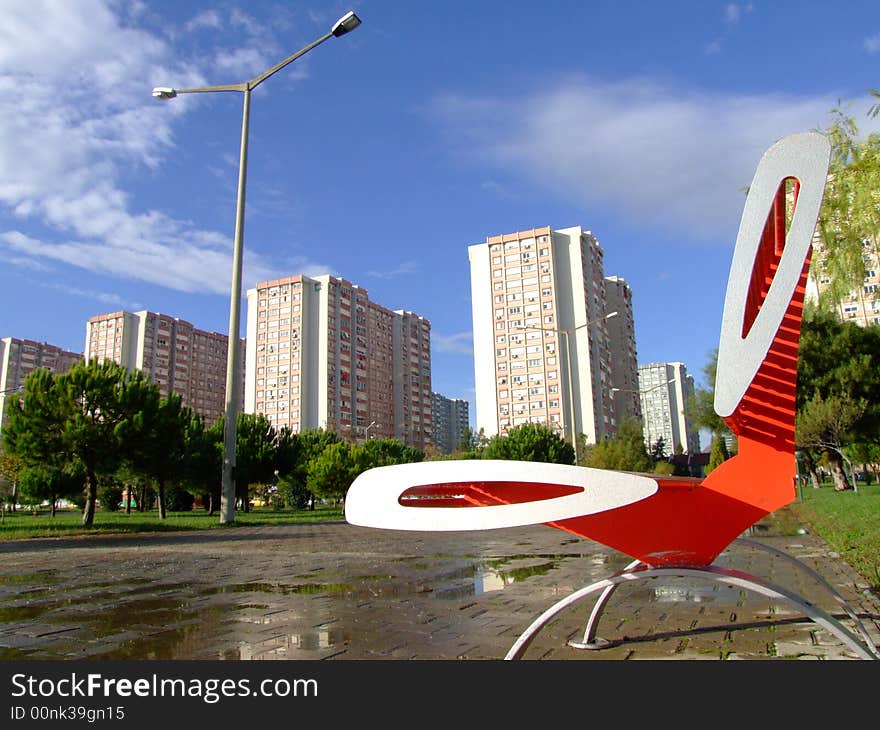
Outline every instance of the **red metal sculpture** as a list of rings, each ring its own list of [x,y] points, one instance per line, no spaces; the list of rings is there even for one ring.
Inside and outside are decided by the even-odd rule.
[[[865,641],[861,642],[834,619],[780,588],[711,567],[717,556],[750,526],[795,499],[795,396],[799,337],[812,239],[824,188],[830,153],[828,139],[814,132],[783,137],[762,156],[747,196],[733,258],[724,306],[716,378],[715,410],[738,437],[738,453],[702,479],[626,473],[570,466],[506,461],[442,461],[384,467],[364,472],[352,485],[346,499],[346,518],[353,524],[394,529],[425,530],[487,529],[528,524],[544,524],[599,542],[636,558],[632,564],[607,584],[593,584],[554,605],[523,634],[507,658],[519,657],[536,631],[555,613],[589,593],[605,590],[597,605],[599,612],[616,585],[625,580],[658,575],[658,569],[745,582],[747,587],[790,602],[843,638],[862,658],[877,658],[877,651],[857,617],[834,590],[828,587],[854,620]],[[598,646],[593,633],[598,614],[594,609],[582,648]]]

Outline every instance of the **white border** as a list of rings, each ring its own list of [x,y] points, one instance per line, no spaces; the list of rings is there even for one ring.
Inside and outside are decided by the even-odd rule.
[[[788,136],[775,143],[760,160],[746,199],[730,272],[725,300],[717,362],[714,407],[719,416],[728,417],[735,411],[765,359],[791,301],[810,247],[824,190],[830,154],[830,144],[824,135],[811,132]],[[798,179],[801,185],[794,214],[779,265],[764,302],[747,336],[743,338],[742,333],[750,282],[768,212],[781,182],[789,176]]]
[[[647,476],[606,470],[545,463],[498,460],[443,460],[373,468],[359,475],[349,489],[345,500],[345,517],[349,523],[360,526],[417,531],[459,531],[502,528],[544,523],[601,512],[639,501],[653,495],[658,489],[657,481]],[[515,504],[466,507],[403,506],[398,501],[403,492],[412,487],[445,483],[507,481],[524,483],[555,484],[582,487],[584,491],[575,494]]]

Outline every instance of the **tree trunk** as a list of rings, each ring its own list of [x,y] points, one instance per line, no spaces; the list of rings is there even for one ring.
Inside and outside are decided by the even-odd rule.
[[[164,479],[160,478],[158,480],[158,499],[159,515],[162,520],[166,519],[165,493],[164,486]]]
[[[97,477],[92,468],[87,468],[86,493],[86,498],[82,518],[82,525],[88,527],[93,525],[96,508],[97,492]]]
[[[839,458],[829,458],[829,462],[835,491],[843,491],[854,488],[850,484],[845,471],[844,471],[842,463]]]
[[[126,514],[129,515],[131,514],[132,486],[129,483],[126,490]]]
[[[14,514],[16,511],[17,489],[17,481],[13,481],[12,487],[11,504],[11,510]]]
[[[51,504],[51,515],[53,519],[56,515],[56,510],[57,498],[54,494],[52,497]]]

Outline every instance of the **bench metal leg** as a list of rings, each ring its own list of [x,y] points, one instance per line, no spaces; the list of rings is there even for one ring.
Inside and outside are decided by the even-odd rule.
[[[606,648],[610,645],[609,641],[596,636],[598,622],[611,596],[617,588],[617,583],[605,587],[594,605],[586,625],[582,641],[569,641],[568,645],[575,649],[592,650]],[[642,564],[640,560],[634,560],[620,572],[630,572]]]
[[[608,591],[598,600],[606,602],[617,585],[625,583],[665,577],[692,578],[703,578],[753,591],[768,598],[784,601],[836,636],[861,659],[879,659],[871,641],[864,642],[828,613],[812,605],[793,593],[740,571],[712,566],[686,568],[657,568],[643,567],[625,570],[609,578],[594,583],[576,591],[554,604],[534,620],[520,636],[505,656],[505,661],[521,658],[536,635],[553,617],[573,604],[594,593]]]

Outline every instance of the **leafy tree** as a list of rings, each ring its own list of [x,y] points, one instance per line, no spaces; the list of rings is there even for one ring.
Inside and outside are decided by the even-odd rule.
[[[419,462],[424,459],[424,454],[418,449],[405,445],[399,439],[369,439],[353,449],[353,454],[359,473],[375,467],[398,464]]]
[[[70,463],[84,470],[86,477],[82,525],[91,526],[94,520],[99,480],[113,474],[122,461],[124,443],[119,435],[127,429],[127,421],[137,413],[144,391],[145,376],[140,371],[130,372],[112,361],[98,362],[93,360],[73,367],[57,377],[45,369],[34,370],[25,380],[23,398],[14,400],[8,414],[8,423],[4,431],[4,442],[7,449],[21,457],[26,466],[44,465],[59,469]]]
[[[3,487],[4,491],[0,492],[5,500],[7,496],[10,500],[12,513],[16,511],[16,503],[18,492],[18,482],[20,473],[23,465],[20,458],[14,454],[8,453],[0,450],[0,483],[5,483]]]
[[[722,435],[715,433],[712,437],[710,448],[710,456],[709,461],[705,469],[705,474],[707,475],[725,461],[731,457],[725,440]]]
[[[876,252],[880,236],[880,208],[877,204],[876,192],[880,187],[880,135],[875,133],[860,141],[857,122],[840,108],[831,109],[832,123],[825,132],[832,146],[832,154],[828,177],[817,227],[822,239],[822,245],[811,270],[811,276],[826,276],[831,282],[821,293],[820,304],[827,309],[836,309],[843,298],[853,292],[860,297],[864,296],[863,284],[866,271],[863,256],[866,244]],[[876,114],[879,105],[874,105],[871,111]]]
[[[223,441],[224,440],[223,423],[223,417],[206,429],[203,424],[201,430],[193,429],[188,432],[188,456],[186,461],[185,480],[194,495],[202,499],[205,508],[212,515],[219,509],[221,501],[222,481]]]
[[[828,454],[836,490],[840,491],[854,487],[849,482],[846,472],[842,467],[840,449],[853,438],[853,428],[861,418],[868,405],[863,401],[856,401],[847,395],[832,395],[825,399],[818,392],[797,413],[796,428],[798,446],[802,449],[821,448]]]
[[[837,489],[846,489],[848,480],[839,451],[854,443],[877,443],[880,435],[880,331],[876,328],[864,328],[850,322],[842,323],[831,313],[807,307],[803,321],[798,366],[796,440],[798,448],[808,457],[805,463],[813,468],[823,457],[828,460]]]
[[[104,478],[98,491],[98,500],[103,510],[114,512],[118,510],[123,498],[125,484],[122,479],[121,470],[111,477]],[[80,480],[80,492],[82,488],[82,477]]]
[[[859,442],[850,445],[848,450],[852,457],[853,462],[861,464],[862,470],[867,477],[869,473],[873,473],[874,482],[878,480],[877,464],[880,464],[880,443],[873,443]]]
[[[565,464],[574,464],[574,451],[571,445],[563,440],[553,428],[541,423],[526,423],[514,427],[508,431],[506,436],[500,435],[493,437],[482,451],[482,459],[500,459]]]
[[[190,408],[183,406],[181,398],[176,392],[162,398],[156,383],[144,380],[131,383],[129,396],[132,404],[136,404],[133,415],[120,426],[119,434],[126,446],[125,459],[135,472],[139,472],[156,485],[158,493],[158,506],[161,520],[166,518],[166,485],[173,480],[179,480],[184,473],[187,454],[187,430],[201,426],[201,419],[195,418]]]
[[[69,464],[61,468],[57,468],[40,464],[34,464],[22,468],[20,475],[22,493],[29,498],[36,504],[47,501],[51,504],[51,516],[55,517],[58,500],[65,498],[72,498],[83,491],[84,472],[74,464]]]
[[[164,495],[165,504],[168,510],[179,512],[187,512],[192,510],[194,502],[194,495],[177,483],[171,483]]]
[[[485,433],[485,429],[481,428],[477,434],[469,427],[465,429],[461,442],[457,445],[455,450],[450,455],[441,455],[428,457],[434,459],[479,459],[490,440]]]
[[[633,418],[625,418],[620,424],[617,433],[614,437],[600,441],[592,447],[584,462],[589,467],[623,471],[646,473],[651,472],[653,465],[652,460],[645,447],[642,427],[640,422]]]
[[[307,486],[310,492],[320,498],[337,501],[343,499],[348,489],[358,473],[358,468],[354,458],[351,445],[344,442],[337,442],[329,445],[315,458],[310,461],[307,468]]]
[[[340,442],[340,438],[335,432],[323,429],[310,429],[297,434],[295,450],[290,458],[290,469],[286,472],[279,470],[279,488],[286,503],[298,507],[308,506],[314,508],[314,495],[310,490],[308,484],[308,471],[310,462],[317,458],[328,446]]]
[[[294,469],[299,459],[299,455],[301,448],[300,440],[298,434],[292,431],[289,426],[284,425],[276,429],[275,452],[275,462],[274,467],[279,475],[287,475]]]
[[[276,460],[276,432],[268,418],[263,414],[254,414],[240,413],[238,417],[235,472],[236,490],[238,497],[243,500],[242,505],[245,512],[249,510],[248,490],[250,485],[256,483],[267,483],[273,479]]]

